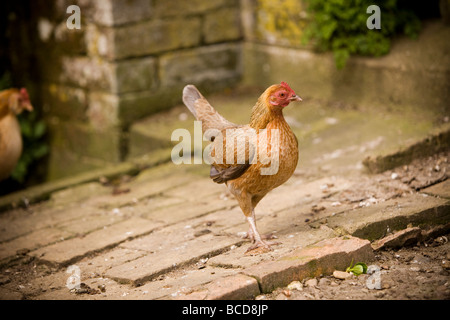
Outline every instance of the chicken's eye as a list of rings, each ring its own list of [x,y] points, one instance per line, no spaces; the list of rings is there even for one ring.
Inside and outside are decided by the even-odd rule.
[[[284,97],[286,95],[284,93],[280,93],[280,97]]]

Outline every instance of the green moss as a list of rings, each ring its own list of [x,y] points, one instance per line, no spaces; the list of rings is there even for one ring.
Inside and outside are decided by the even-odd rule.
[[[307,22],[302,18],[301,13],[304,12],[302,1],[298,0],[284,0],[280,1],[262,0],[257,0],[257,7],[258,37],[265,39],[269,38],[270,41],[273,41],[294,46],[300,46],[302,43],[303,31]]]

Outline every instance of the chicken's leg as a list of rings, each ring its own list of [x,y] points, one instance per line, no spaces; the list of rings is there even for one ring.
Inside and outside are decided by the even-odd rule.
[[[252,241],[254,244],[247,249],[246,253],[247,253],[256,249],[261,248],[265,251],[270,251],[272,250],[271,245],[276,245],[281,243],[277,242],[274,242],[264,241],[257,229],[255,216],[254,209],[252,209],[252,211],[251,215],[246,217],[247,220],[249,224],[249,229],[248,236]],[[271,239],[274,237],[271,235],[269,236],[265,236],[266,239]]]
[[[240,207],[246,218],[249,224],[249,231],[246,236],[254,243],[246,252],[247,253],[254,250],[258,253],[266,252],[272,250],[270,246],[273,245],[279,244],[279,243],[264,241],[263,238],[272,239],[273,237],[272,235],[267,237],[261,237],[257,229],[254,208],[262,197],[254,197],[245,191],[243,192],[240,190],[229,186],[230,191],[234,194],[239,203]],[[255,250],[260,248],[260,250]]]
[[[248,239],[251,240],[252,243],[255,243],[256,239],[255,240],[254,228],[252,228],[252,224],[256,224],[255,215],[253,210],[251,218],[252,216],[253,223],[251,223],[250,224],[249,219],[247,216],[246,218],[249,223],[249,229],[247,233],[243,236],[244,239]],[[270,234],[260,234],[260,238],[263,240],[268,240],[277,239],[277,237],[272,233],[268,233]]]

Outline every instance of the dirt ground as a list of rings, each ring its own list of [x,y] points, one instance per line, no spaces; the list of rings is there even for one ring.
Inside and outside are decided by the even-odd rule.
[[[314,279],[306,279],[299,283],[294,283],[288,288],[279,288],[270,294],[257,296],[256,300],[370,300],[374,299],[393,300],[426,300],[435,299],[446,300],[450,299],[450,233],[410,247],[406,247],[396,250],[385,250],[375,253],[375,260],[369,264],[379,267],[380,289],[375,288],[375,273],[371,275],[363,274],[358,277],[354,276],[345,280],[338,279],[333,276],[326,276]]]

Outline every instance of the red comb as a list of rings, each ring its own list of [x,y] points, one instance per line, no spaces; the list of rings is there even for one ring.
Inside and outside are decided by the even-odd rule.
[[[288,91],[292,91],[293,93],[293,91],[290,87],[286,82],[281,82],[281,86],[288,90]]]
[[[22,98],[22,99],[27,100],[29,100],[29,95],[26,89],[27,88],[21,88],[20,90],[20,94]]]

